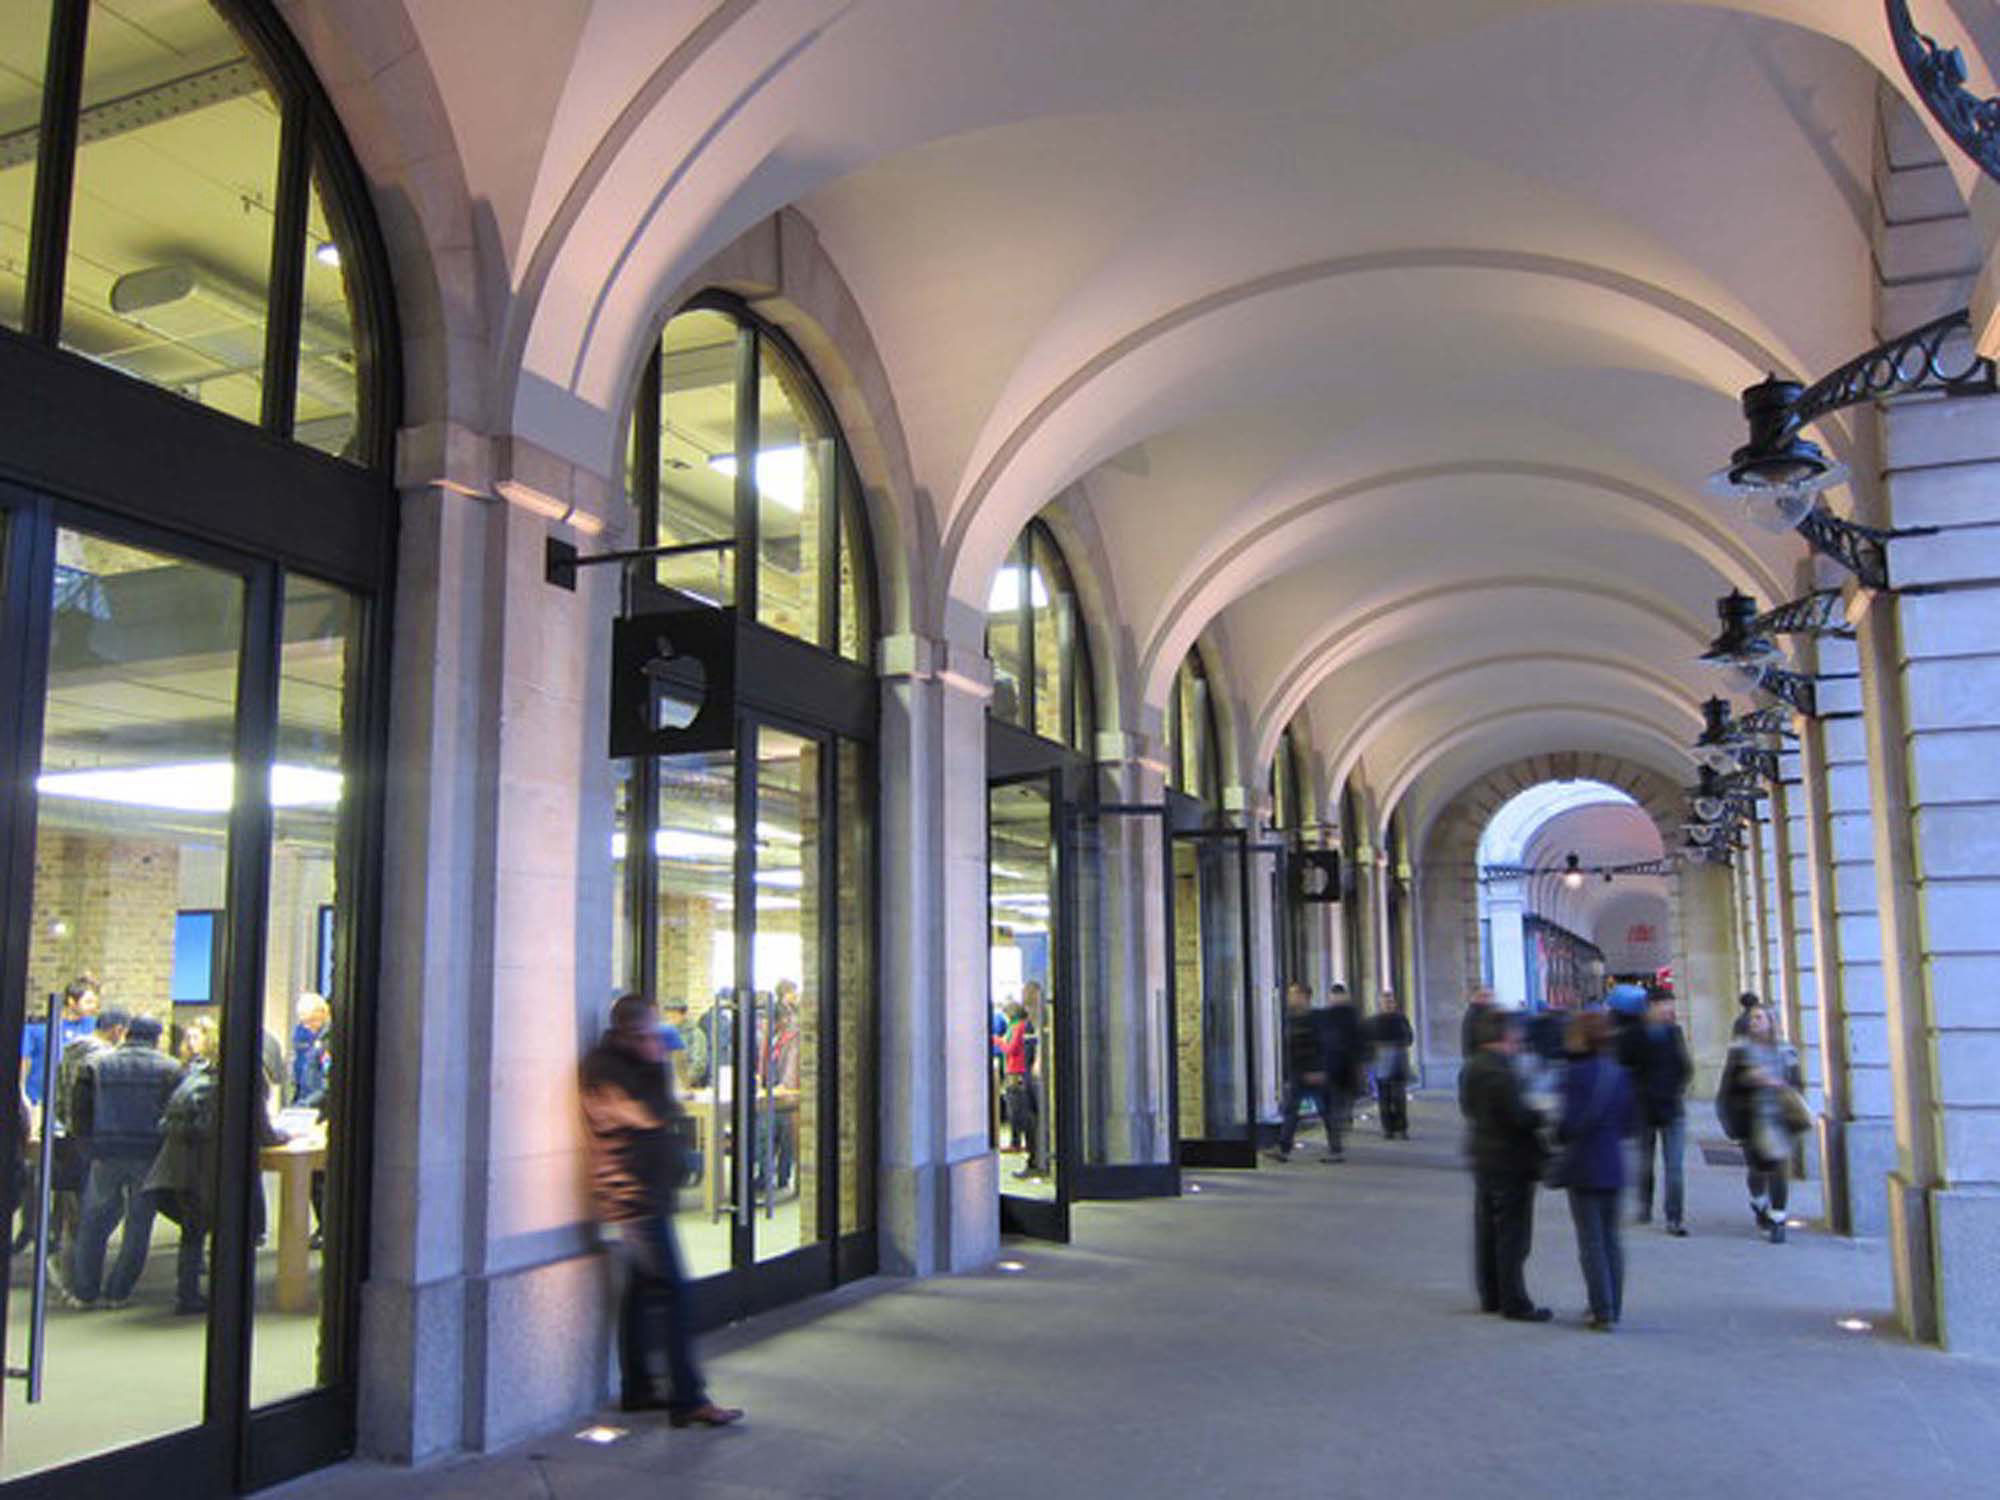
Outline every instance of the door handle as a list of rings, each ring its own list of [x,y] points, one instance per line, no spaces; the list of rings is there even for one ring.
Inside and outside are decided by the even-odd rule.
[[[31,1405],[42,1400],[46,1347],[46,1319],[49,1289],[48,1264],[52,1212],[56,1066],[59,1060],[60,998],[52,993],[47,996],[43,1066],[42,1130],[38,1149],[37,1220],[27,1363],[22,1367],[7,1366],[5,1377],[25,1380],[28,1401]]]

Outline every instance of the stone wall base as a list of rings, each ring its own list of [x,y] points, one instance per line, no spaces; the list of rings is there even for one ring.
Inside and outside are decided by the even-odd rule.
[[[1937,1268],[1935,1307],[1939,1342],[1950,1352],[1989,1358],[2000,1357],[2000,1193],[1990,1189],[1935,1189],[1928,1194],[1934,1263]]]
[[[993,1151],[983,1151],[950,1163],[883,1167],[879,1178],[881,1223],[880,1245],[881,1269],[885,1274],[915,1276],[975,1270],[990,1265],[999,1254],[998,1174],[999,1158]]]
[[[420,1285],[375,1278],[362,1291],[362,1360],[358,1450],[364,1456],[402,1464],[418,1464],[456,1452],[492,1450],[600,1405],[609,1391],[613,1305],[607,1258],[593,1252],[490,1277],[456,1277]]]
[[[1850,1222],[1846,1232],[1862,1237],[1878,1237],[1890,1233],[1890,1209],[1886,1182],[1899,1163],[1893,1124],[1890,1120],[1849,1120],[1843,1127],[1846,1177]]]
[[[1906,1335],[1919,1342],[1936,1342],[1938,1335],[1936,1263],[1927,1190],[1912,1185],[1898,1172],[1888,1177],[1889,1232],[1897,1318]]]

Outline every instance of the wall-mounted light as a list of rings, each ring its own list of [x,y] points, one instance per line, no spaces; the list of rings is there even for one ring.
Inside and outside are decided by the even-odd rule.
[[[1807,426],[1847,406],[1918,391],[1934,391],[1953,397],[1993,394],[1997,389],[1994,366],[1971,346],[1969,313],[1961,309],[1870,349],[1809,386],[1773,375],[1741,392],[1741,407],[1750,438],[1704,485],[1709,494],[1738,502],[1747,521],[1771,532],[1797,529],[1814,551],[1839,563],[1873,591],[1890,589],[1887,543],[1895,538],[1932,533],[1934,528],[1891,530],[1863,526],[1836,516],[1820,503],[1820,494],[1850,476],[1802,433]]]
[[[1585,877],[1577,854],[1572,851],[1567,855],[1562,880],[1565,887],[1573,891],[1583,887]]]
[[[1757,612],[1755,600],[1737,589],[1717,600],[1716,610],[1724,628],[1701,655],[1700,660],[1722,673],[1733,685],[1779,698],[1801,714],[1816,717],[1816,688],[1813,678],[1798,671],[1784,651],[1774,642],[1774,631]]]

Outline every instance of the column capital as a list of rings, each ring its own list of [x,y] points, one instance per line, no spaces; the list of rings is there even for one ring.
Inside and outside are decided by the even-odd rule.
[[[402,491],[432,488],[476,500],[503,502],[590,536],[622,533],[625,524],[623,491],[604,476],[526,440],[509,435],[491,436],[446,419],[399,430],[396,453],[396,484]]]
[[[932,681],[982,701],[990,698],[993,690],[993,666],[983,652],[975,652],[946,640],[907,632],[882,637],[878,644],[878,675],[885,680]]]

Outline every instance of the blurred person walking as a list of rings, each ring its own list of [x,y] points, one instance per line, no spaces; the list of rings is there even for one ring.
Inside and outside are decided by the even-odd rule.
[[[1745,1034],[1731,1045],[1717,1097],[1717,1115],[1726,1133],[1744,1147],[1747,1188],[1754,1220],[1774,1244],[1786,1241],[1790,1159],[1795,1135],[1810,1123],[1800,1094],[1801,1078],[1796,1051],[1778,1039],[1772,1011],[1760,1005],[1747,1010]]]
[[[674,1127],[679,1108],[671,1090],[657,1008],[640,994],[624,994],[611,1007],[609,1030],[581,1062],[580,1089],[593,1205],[599,1219],[616,1227],[627,1277],[618,1321],[622,1408],[627,1411],[665,1410],[673,1427],[731,1425],[745,1414],[711,1402],[695,1360],[686,1285],[672,1223],[674,1193],[682,1178],[681,1147]],[[661,1393],[653,1367],[654,1355],[664,1353],[669,1386]]]
[[[1683,1031],[1677,1024],[1674,997],[1669,993],[1655,991],[1648,1004],[1643,1024],[1624,1028],[1620,1040],[1620,1060],[1629,1072],[1638,1103],[1640,1158],[1636,1223],[1649,1223],[1654,1197],[1656,1155],[1664,1176],[1663,1219],[1668,1235],[1685,1237],[1684,1204],[1685,1094],[1693,1077],[1693,1065]]]
[[[1339,1137],[1333,1119],[1334,1104],[1328,1079],[1324,1032],[1319,1015],[1311,1007],[1310,994],[1305,985],[1294,981],[1286,989],[1283,1041],[1285,1078],[1279,1138],[1275,1158],[1281,1162],[1289,1160],[1295,1139],[1301,1107],[1306,1097],[1313,1100],[1327,1134],[1329,1156],[1339,1152]]]
[[[1408,1139],[1408,1091],[1411,1075],[1410,1052],[1414,1039],[1410,1021],[1401,1012],[1398,999],[1392,991],[1385,989],[1380,994],[1380,1009],[1367,1023],[1365,1035],[1374,1052],[1374,1073],[1382,1129],[1385,1139]]]
[[[1530,1297],[1525,1286],[1524,1268],[1532,1247],[1534,1196],[1545,1158],[1538,1114],[1527,1102],[1512,1060],[1519,1043],[1509,1015],[1490,1006],[1483,1011],[1471,1035],[1476,1048],[1459,1077],[1460,1110],[1468,1123],[1467,1149],[1474,1172],[1474,1243],[1475,1281],[1482,1311],[1518,1321],[1547,1322],[1553,1314]]]
[[[1564,1152],[1550,1178],[1567,1192],[1589,1305],[1589,1328],[1608,1333],[1623,1313],[1624,1264],[1617,1207],[1626,1172],[1622,1141],[1632,1132],[1634,1096],[1630,1080],[1613,1055],[1614,1030],[1609,1016],[1600,1010],[1579,1014],[1570,1025],[1558,1137]]]
[[[1331,1163],[1343,1160],[1341,1132],[1349,1119],[1353,1100],[1363,1081],[1364,1047],[1360,1019],[1345,985],[1337,983],[1330,987],[1328,1008],[1316,1013],[1323,1041],[1329,1151],[1323,1160]]]

